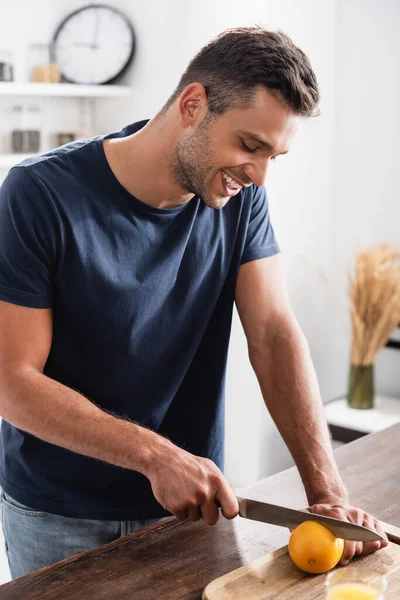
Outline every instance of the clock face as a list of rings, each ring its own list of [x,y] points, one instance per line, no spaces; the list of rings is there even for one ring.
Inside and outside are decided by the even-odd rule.
[[[96,84],[109,83],[124,71],[133,58],[135,47],[135,36],[132,26],[127,18],[119,10],[103,5],[92,4],[70,14],[60,25],[54,36],[54,58],[59,67],[64,80],[75,83],[88,84]]]

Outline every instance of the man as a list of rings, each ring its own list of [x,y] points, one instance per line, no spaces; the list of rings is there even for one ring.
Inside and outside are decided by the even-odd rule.
[[[312,511],[364,524],[384,535],[377,520],[351,505],[336,467],[308,348],[289,305],[263,184],[271,160],[288,151],[300,119],[317,113],[318,93],[316,79],[306,56],[283,33],[257,28],[239,28],[224,32],[195,55],[170,99],[154,119],[130,125],[118,133],[70,144],[13,168],[2,186],[0,209],[0,411],[3,418],[0,481],[3,491],[3,529],[13,578],[71,555],[110,541],[169,514],[213,525],[218,521],[218,503],[227,519],[235,518],[239,509],[233,490],[223,475],[223,405],[225,369],[233,303],[237,306],[248,341],[249,355],[267,406],[298,466]],[[342,562],[347,563],[354,554],[369,553],[388,543],[385,539],[381,544],[347,542]]]

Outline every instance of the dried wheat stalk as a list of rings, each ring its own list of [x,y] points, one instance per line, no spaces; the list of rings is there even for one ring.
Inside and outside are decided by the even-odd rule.
[[[352,364],[368,366],[372,364],[378,351],[385,345],[396,326],[400,323],[400,251],[386,243],[376,247],[370,247],[356,253],[355,273],[354,277],[349,276],[349,293],[351,304],[352,336]]]

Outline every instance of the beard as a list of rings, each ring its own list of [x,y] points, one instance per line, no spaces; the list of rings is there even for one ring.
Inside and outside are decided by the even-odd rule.
[[[212,194],[211,183],[212,176],[215,171],[214,162],[214,155],[211,142],[209,136],[209,129],[213,119],[208,115],[202,120],[194,134],[184,137],[177,142],[171,164],[171,168],[173,180],[182,188],[194,194],[198,197],[208,206],[215,209],[222,208],[230,198],[225,198],[221,195]]]

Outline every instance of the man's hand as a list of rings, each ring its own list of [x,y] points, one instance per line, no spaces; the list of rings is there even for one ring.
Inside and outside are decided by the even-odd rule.
[[[345,541],[343,553],[339,564],[346,565],[355,555],[366,555],[374,552],[388,545],[388,540],[378,520],[371,515],[358,508],[352,506],[345,500],[338,498],[330,498],[320,503],[314,504],[308,508],[309,512],[348,521],[355,524],[364,526],[376,532],[383,537],[382,541],[365,542]]]
[[[220,517],[216,502],[220,505],[225,518],[232,519],[238,515],[239,505],[232,488],[216,465],[211,460],[193,455],[171,443],[153,463],[146,474],[151,483],[153,494],[160,504],[180,520],[188,519],[192,521],[196,521],[202,518],[209,525],[215,525]]]

